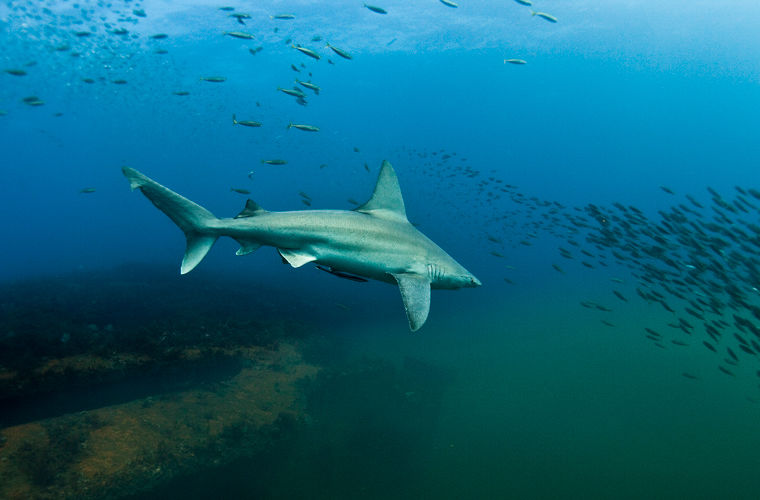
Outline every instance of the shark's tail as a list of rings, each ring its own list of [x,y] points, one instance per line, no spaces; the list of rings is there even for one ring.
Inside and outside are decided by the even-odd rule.
[[[206,255],[218,238],[218,234],[213,229],[213,223],[218,220],[210,211],[176,193],[151,179],[134,169],[123,166],[122,171],[129,181],[132,189],[139,188],[142,192],[156,207],[167,215],[185,233],[187,244],[181,267],[181,274],[185,274],[191,271]]]

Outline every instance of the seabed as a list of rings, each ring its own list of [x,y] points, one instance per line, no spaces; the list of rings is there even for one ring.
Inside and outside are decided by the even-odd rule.
[[[293,431],[305,417],[303,382],[316,376],[320,368],[304,361],[301,351],[304,326],[287,320],[275,303],[252,303],[250,291],[234,299],[248,301],[248,311],[257,307],[257,321],[219,314],[231,310],[231,298],[243,290],[209,290],[215,284],[197,280],[177,288],[177,279],[149,278],[150,270],[132,269],[126,282],[123,269],[108,275],[94,273],[10,284],[0,291],[3,313],[0,322],[0,404],[4,409],[0,418],[0,497],[10,499],[123,497],[145,491],[181,475],[255,455]],[[209,296],[219,303],[208,305]]]

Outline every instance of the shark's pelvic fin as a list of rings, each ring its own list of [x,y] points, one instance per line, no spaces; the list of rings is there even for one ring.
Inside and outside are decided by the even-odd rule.
[[[264,214],[269,212],[264,209],[253,200],[252,199],[248,199],[244,208],[239,214],[235,216],[236,220],[238,218],[254,217],[253,216]]]
[[[382,164],[376,185],[372,196],[366,203],[356,208],[356,211],[379,217],[404,221],[408,222],[406,215],[404,203],[396,173],[390,163],[385,159]]]
[[[411,331],[416,331],[423,326],[428,316],[430,307],[431,285],[430,278],[418,274],[406,273],[392,274],[398,283]]]
[[[139,188],[144,195],[159,209],[167,215],[185,233],[187,244],[181,267],[181,274],[185,274],[192,270],[205,256],[219,237],[210,227],[217,219],[211,212],[206,209],[158,183],[134,169],[127,167],[123,167],[122,172],[128,179],[132,189]]]
[[[261,244],[253,241],[248,241],[235,238],[241,246],[236,252],[236,255],[241,256],[249,254],[253,252],[262,246]]]
[[[298,250],[278,249],[278,251],[283,258],[294,268],[300,267],[308,263],[316,260],[316,257],[306,252]]]

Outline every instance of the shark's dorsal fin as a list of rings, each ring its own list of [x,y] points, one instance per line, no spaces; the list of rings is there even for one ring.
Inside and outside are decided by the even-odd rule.
[[[418,274],[407,273],[392,274],[397,281],[405,308],[410,328],[412,331],[416,331],[423,326],[428,316],[430,306],[431,286],[431,282],[429,278]]]
[[[243,218],[250,217],[263,214],[269,212],[264,209],[253,200],[252,199],[248,199],[244,208],[235,218]]]
[[[376,185],[372,196],[366,203],[356,208],[355,211],[383,218],[393,219],[407,221],[404,203],[396,174],[390,163],[385,159],[382,164]]]

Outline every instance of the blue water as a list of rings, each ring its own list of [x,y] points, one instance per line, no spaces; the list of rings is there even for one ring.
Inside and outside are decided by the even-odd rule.
[[[134,167],[222,217],[239,213],[247,197],[230,191],[240,187],[267,210],[302,210],[300,190],[313,198],[313,208],[350,209],[349,197],[363,203],[372,191],[381,160],[388,159],[397,171],[410,220],[482,281],[482,288],[433,292],[430,318],[422,330],[410,335],[397,290],[385,284],[340,281],[308,266],[294,271],[270,248],[239,258],[232,240],[219,240],[197,271],[248,280],[252,290],[272,283],[291,294],[295,302],[312,304],[351,358],[371,357],[398,363],[410,355],[456,370],[457,378],[443,391],[430,436],[406,458],[420,476],[399,474],[409,493],[453,498],[506,496],[565,497],[754,498],[758,487],[758,357],[744,356],[733,378],[717,371],[717,358],[701,346],[702,336],[686,349],[657,349],[642,333],[645,326],[664,332],[673,315],[635,296],[643,260],[589,269],[556,254],[571,235],[566,227],[547,222],[549,206],[489,195],[497,179],[525,197],[563,205],[563,213],[574,213],[574,207],[632,205],[653,220],[690,195],[709,206],[708,186],[730,199],[735,187],[760,188],[760,37],[760,3],[744,0],[727,5],[716,2],[537,1],[535,7],[559,18],[556,24],[530,15],[530,8],[509,0],[461,1],[455,10],[433,0],[412,3],[390,0],[380,4],[389,14],[377,15],[356,2],[258,2],[254,5],[229,4],[253,16],[242,26],[212,1],[174,2],[5,2],[0,8],[0,69],[24,69],[25,77],[0,72],[1,205],[4,216],[0,278],[4,283],[144,263],[178,271],[185,244],[181,232],[138,193],[130,191],[120,166]],[[317,497],[388,496],[394,488],[373,480],[361,491],[350,481],[320,480],[304,460],[296,468]],[[321,86],[319,96],[306,88],[307,106],[276,90],[292,86],[295,77]],[[609,317],[579,306],[587,299],[615,306]],[[323,55],[315,62],[284,42],[288,38]],[[275,479],[269,494],[306,494]],[[261,123],[260,129],[232,125],[231,114]],[[286,128],[290,122],[318,125],[317,134]],[[347,61],[325,47],[325,40],[353,54]],[[237,30],[255,34],[255,40],[241,40],[222,33]],[[261,159],[286,158],[287,166],[263,165]],[[295,20],[272,20],[270,14],[295,13]],[[45,105],[32,107],[21,100],[36,95]],[[118,25],[131,30],[127,37],[108,33]],[[225,76],[223,84],[201,81],[206,76]],[[616,301],[611,288],[619,289],[630,302]],[[757,224],[756,210],[740,216]],[[525,66],[505,63],[508,58],[525,59]],[[130,13],[141,7],[148,16],[139,19]],[[747,291],[758,282],[735,283]],[[583,248],[598,251],[578,236]]]

